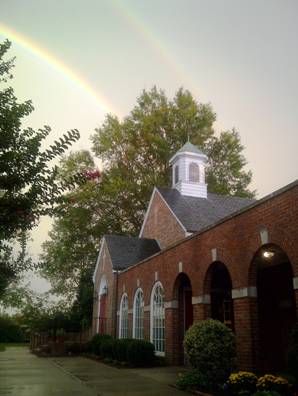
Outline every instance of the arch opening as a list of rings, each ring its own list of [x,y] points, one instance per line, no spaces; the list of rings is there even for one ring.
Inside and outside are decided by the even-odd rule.
[[[232,295],[232,283],[231,278],[229,272],[227,268],[223,263],[219,262],[212,263],[211,272],[210,292],[211,312],[211,317],[220,321],[225,324],[233,330],[234,330],[234,317]]]
[[[296,321],[296,306],[295,295],[293,287],[293,273],[292,266],[286,253],[278,245],[268,244],[261,247],[255,255],[252,264],[255,268],[256,274],[258,318],[259,338],[259,360],[258,364],[262,370],[274,371],[286,368],[290,333]]]
[[[192,288],[190,280],[188,276],[184,273],[180,273],[176,279],[174,289],[174,294],[175,298],[178,303],[177,324],[177,332],[178,358],[178,363],[182,364],[186,363],[186,358],[184,354],[183,342],[184,336],[189,327],[193,324],[193,317],[192,294]]]

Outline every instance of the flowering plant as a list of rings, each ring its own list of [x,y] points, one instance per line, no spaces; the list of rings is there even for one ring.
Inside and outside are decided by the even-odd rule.
[[[288,381],[284,378],[279,376],[275,376],[270,374],[266,374],[258,379],[257,384],[257,389],[260,390],[271,391],[275,391],[283,395],[290,395],[290,385]]]
[[[255,391],[257,382],[258,379],[256,375],[250,372],[244,371],[239,371],[239,372],[231,374],[227,382],[226,387],[229,391],[229,395],[230,394],[238,395],[240,391],[247,391],[251,393]]]

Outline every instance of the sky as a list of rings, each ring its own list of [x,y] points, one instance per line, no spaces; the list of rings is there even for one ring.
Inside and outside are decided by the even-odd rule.
[[[235,127],[240,134],[242,143],[245,147],[244,154],[253,173],[251,189],[256,190],[260,198],[297,179],[298,167],[298,97],[298,53],[297,48],[298,26],[298,0],[121,0],[0,0],[0,41],[8,37],[13,44],[9,54],[16,57],[13,86],[20,101],[32,99],[35,110],[24,123],[36,129],[48,124],[52,127],[51,139],[57,138],[69,129],[78,128],[82,137],[73,149],[91,148],[89,137],[103,122],[107,113],[117,114],[121,118],[129,113],[142,89],[149,89],[155,85],[164,90],[170,98],[182,86],[190,91],[198,102],[210,103],[217,114],[215,129],[217,133]],[[37,256],[51,224],[46,218],[33,233],[33,241],[30,248],[33,255]],[[40,289],[47,287],[44,282],[36,281],[35,286]]]

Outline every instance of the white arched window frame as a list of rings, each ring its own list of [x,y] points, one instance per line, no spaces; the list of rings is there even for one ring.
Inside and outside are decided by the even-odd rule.
[[[165,318],[164,295],[164,290],[161,282],[156,282],[152,290],[151,296],[150,313],[151,311],[150,329],[150,340],[154,345],[156,354],[159,355],[164,356],[165,352]]]
[[[135,294],[133,309],[133,338],[139,339],[143,339],[144,329],[144,301],[143,292],[141,288],[138,288]]]
[[[200,169],[198,164],[194,162],[191,162],[189,165],[189,181],[194,182],[199,182],[200,180]]]
[[[128,297],[126,293],[125,292],[122,296],[120,304],[120,308],[119,325],[119,338],[128,338]]]
[[[176,185],[179,181],[179,165],[175,165],[174,170],[174,181]]]
[[[101,299],[102,297],[107,295],[108,291],[108,287],[107,280],[105,275],[103,275],[100,281],[98,292],[98,303],[97,318],[96,323],[97,321],[96,328],[97,333],[99,332],[101,323],[104,319],[103,316],[105,316],[105,312],[102,312],[103,307],[101,305]]]

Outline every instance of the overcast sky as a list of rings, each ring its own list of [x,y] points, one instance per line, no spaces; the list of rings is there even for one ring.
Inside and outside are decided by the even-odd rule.
[[[83,0],[0,0],[0,41],[7,37],[14,43],[9,54],[17,56],[13,85],[19,100],[32,99],[36,110],[25,123],[35,128],[50,124],[53,130],[53,138],[72,128],[79,128],[82,138],[75,148],[90,148],[89,135],[102,123],[107,112],[114,112],[120,116],[128,114],[143,88],[149,89],[154,85],[165,90],[170,98],[180,86],[189,89],[197,101],[210,102],[217,114],[216,131],[235,128],[239,131],[248,163],[248,169],[253,170],[253,182],[251,188],[257,190],[259,198],[295,180],[298,172],[298,135],[297,131],[298,117],[298,53],[297,49],[298,27],[298,0],[132,0]],[[46,238],[49,223],[45,222],[34,235],[33,254],[38,253],[41,240]]]

